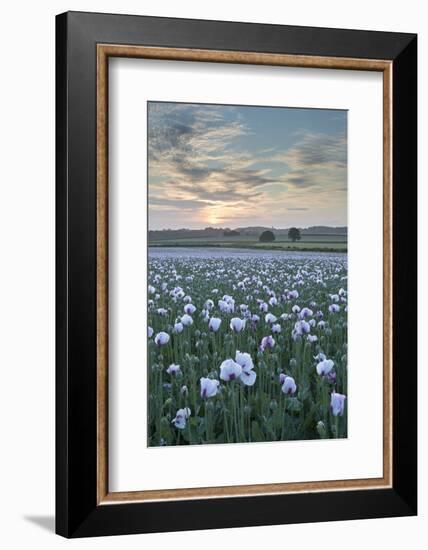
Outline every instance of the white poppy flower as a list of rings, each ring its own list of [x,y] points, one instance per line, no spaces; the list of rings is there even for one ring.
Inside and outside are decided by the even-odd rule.
[[[270,313],[267,313],[265,317],[265,322],[269,324],[272,324],[276,322],[277,318],[276,316]]]
[[[272,349],[275,345],[275,339],[270,335],[268,336],[263,337],[260,345],[260,349],[261,351],[265,351],[266,348]]]
[[[325,359],[317,364],[316,368],[317,372],[320,376],[324,376],[328,374],[333,368],[334,367],[334,363],[333,361],[329,359]]]
[[[230,322],[230,327],[234,332],[238,333],[242,331],[245,327],[245,320],[238,318],[232,318]]]
[[[331,397],[330,409],[333,415],[336,416],[340,415],[341,416],[343,415],[346,397],[345,395],[334,392],[332,392]]]
[[[281,389],[283,393],[287,395],[291,395],[295,393],[297,389],[297,387],[293,378],[289,376],[285,376]]]
[[[180,334],[184,329],[184,325],[180,322],[176,322],[174,326],[174,331],[176,334]]]
[[[336,304],[331,304],[328,309],[331,313],[336,313],[340,310],[340,306],[339,306]]]
[[[307,337],[307,341],[311,343],[313,343],[317,341],[318,339],[316,335],[312,335],[310,333]]]
[[[236,351],[235,361],[241,366],[243,371],[248,371],[254,368],[253,360],[252,359],[249,353],[244,352]]]
[[[210,331],[215,332],[216,332],[219,330],[221,323],[222,322],[220,318],[212,317],[209,321],[209,322],[208,326]]]
[[[254,385],[257,375],[255,371],[251,369],[247,371],[243,370],[240,376],[240,379],[245,385],[250,386]]]
[[[298,305],[294,305],[292,308],[292,312],[295,313],[299,313],[300,311],[300,307]]]
[[[217,393],[219,385],[220,384],[218,380],[207,378],[202,377],[201,379],[200,377],[200,394],[202,398],[207,398],[215,396]]]
[[[177,410],[175,418],[170,422],[173,423],[176,428],[180,429],[184,429],[186,426],[186,422],[189,417],[190,417],[191,413],[191,409],[189,408],[185,408]]]
[[[184,314],[181,318],[181,323],[185,326],[189,326],[193,324],[193,320],[191,316],[187,314]]]
[[[148,337],[150,338],[152,337],[154,332],[152,327],[148,326]]]
[[[154,340],[156,345],[161,346],[165,345],[169,342],[170,338],[169,334],[165,332],[161,331],[156,335]]]
[[[280,324],[273,324],[271,328],[272,332],[272,333],[277,334],[281,332],[281,328]]]
[[[242,371],[242,367],[232,359],[225,359],[220,366],[220,377],[222,380],[229,381],[233,380],[237,378],[241,375]]]
[[[175,375],[182,371],[181,370],[180,365],[174,363],[170,365],[166,371],[167,373],[171,375]]]
[[[271,297],[269,301],[269,304],[272,306],[276,306],[278,303],[278,301],[276,297]]]
[[[184,306],[184,312],[187,314],[191,315],[196,311],[196,307],[191,303],[189,303]]]
[[[313,315],[313,311],[310,309],[306,307],[304,307],[300,312],[300,317],[301,319],[305,319],[306,317],[310,317]]]
[[[296,322],[294,328],[294,329],[298,335],[307,334],[310,332],[310,327],[309,323],[303,320],[299,320],[301,321]]]

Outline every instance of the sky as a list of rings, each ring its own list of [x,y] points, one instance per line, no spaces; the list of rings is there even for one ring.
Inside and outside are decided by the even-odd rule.
[[[189,228],[262,226],[280,228],[293,226],[306,227],[316,225],[347,226],[347,112],[339,110],[307,109],[278,107],[240,106],[155,102],[148,102],[148,156],[149,226],[150,230]]]

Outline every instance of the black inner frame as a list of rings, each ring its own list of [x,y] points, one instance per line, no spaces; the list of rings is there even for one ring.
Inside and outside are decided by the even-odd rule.
[[[56,316],[56,532],[62,536],[73,537],[295,523],[415,515],[417,511],[417,364],[417,311],[416,306],[417,258],[417,35],[410,34],[134,16],[69,12],[56,17]],[[373,489],[138,503],[97,505],[96,355],[96,43],[156,46],[389,60],[393,62],[393,243],[393,488]]]

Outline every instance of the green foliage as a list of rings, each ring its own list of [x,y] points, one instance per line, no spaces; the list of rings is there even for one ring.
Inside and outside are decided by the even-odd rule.
[[[299,229],[295,227],[291,227],[288,232],[288,238],[294,242],[300,240],[301,238],[301,234]]]
[[[259,238],[259,242],[266,243],[274,242],[275,240],[275,236],[273,232],[268,230],[263,232],[262,232]]]
[[[193,259],[162,256],[150,259],[148,277],[150,285],[148,323],[155,333],[148,340],[148,440],[149,446],[315,439],[347,436],[346,408],[343,416],[334,417],[330,411],[331,391],[347,394],[347,330],[346,295],[338,313],[330,313],[331,296],[346,288],[347,269],[344,255],[314,257],[310,259],[254,258],[213,258]],[[219,366],[225,359],[234,358],[237,350],[250,354],[257,377],[253,386],[245,386],[240,380],[224,381],[219,378]],[[296,306],[312,308],[310,334],[318,340],[310,343],[305,335],[293,339],[292,334],[301,317]],[[237,333],[230,329],[230,319],[246,314],[239,309],[243,303],[248,311],[259,316],[259,321],[253,323],[248,317],[244,331]],[[316,367],[318,353],[323,353],[334,362],[335,381],[317,374]],[[187,295],[196,309],[192,314],[193,324],[186,326],[180,334],[174,333],[174,325],[184,314]],[[212,397],[202,398],[200,388],[200,377],[219,380],[219,391]],[[279,378],[280,373],[293,377],[298,387],[294,395],[284,395]],[[268,312],[275,316],[282,332],[274,333],[257,300],[268,304]],[[174,421],[177,411],[187,407],[192,411],[183,429],[176,427]],[[224,312],[218,303],[227,295],[234,298],[234,311]],[[154,338],[162,330],[170,335],[169,343],[160,347],[155,344]],[[210,332],[206,316],[222,319],[218,332]],[[262,338],[273,334],[275,345],[272,349],[260,350]],[[175,376],[165,372],[172,363],[180,365],[180,370]],[[298,290],[299,296],[295,298],[285,295],[286,290]],[[173,291],[178,288],[183,289],[178,298]],[[323,318],[315,315],[322,310]],[[273,295],[277,301],[268,302]]]

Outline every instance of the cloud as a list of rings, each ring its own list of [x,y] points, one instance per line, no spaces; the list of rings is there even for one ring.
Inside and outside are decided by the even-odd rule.
[[[318,133],[303,133],[297,143],[284,153],[273,156],[272,161],[284,163],[288,166],[289,171],[281,180],[296,189],[319,187],[331,189],[333,187],[346,189],[347,177],[347,146],[345,134],[333,135]]]
[[[148,141],[149,209],[150,222],[162,228],[174,224],[225,224],[231,226],[237,220],[253,225],[271,218],[277,224],[297,223],[299,216],[311,217],[315,207],[320,211],[328,205],[338,206],[342,210],[346,195],[335,192],[346,190],[346,135],[300,132],[295,135],[293,146],[281,151],[281,143],[274,147],[264,147],[260,126],[255,135],[250,127],[251,120],[242,109],[226,106],[148,102]],[[266,125],[264,131],[270,132],[270,127]],[[254,142],[262,146],[255,149]]]
[[[277,180],[269,176],[270,169],[256,169],[252,166],[258,161],[244,151],[232,147],[237,138],[251,133],[244,123],[235,116],[233,107],[190,104],[149,103],[149,175],[152,182],[161,177],[162,197],[156,199],[156,205],[173,206],[171,201],[180,200],[203,201],[203,207],[209,201],[213,203],[236,203],[236,201],[255,201],[260,195],[258,189]],[[157,187],[155,183],[150,185],[151,190]]]

